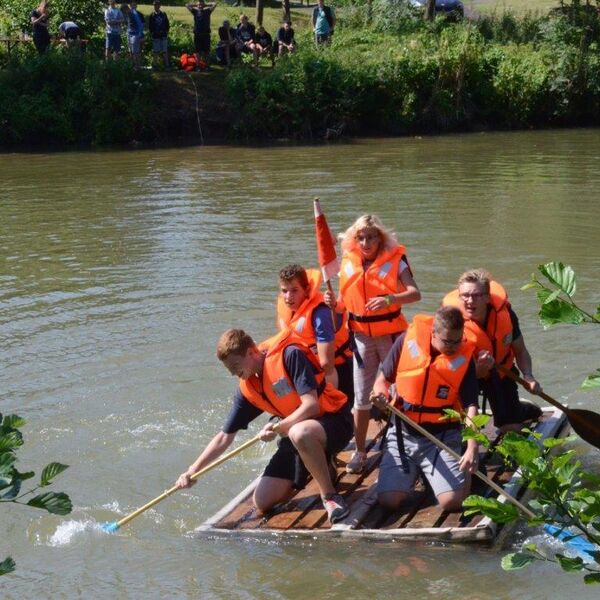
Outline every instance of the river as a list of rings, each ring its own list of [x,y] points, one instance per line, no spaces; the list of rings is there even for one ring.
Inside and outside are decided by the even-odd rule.
[[[577,269],[579,302],[593,310],[600,300],[600,138],[597,130],[572,130],[364,140],[329,146],[269,147],[205,147],[117,152],[0,155],[0,412],[20,414],[28,420],[18,468],[38,472],[52,459],[71,465],[52,488],[70,493],[75,509],[66,518],[6,504],[0,510],[0,560],[11,554],[17,563],[16,573],[1,578],[2,598],[373,598],[410,597],[473,600],[481,598],[597,598],[598,590],[583,585],[581,577],[541,564],[509,574],[500,569],[500,559],[515,539],[499,550],[414,544],[229,540],[200,538],[193,531],[262,470],[273,446],[258,445],[206,476],[195,488],[176,494],[112,536],[99,532],[93,523],[116,520],[168,488],[223,423],[235,382],[213,356],[217,338],[229,326],[243,327],[259,340],[273,333],[278,269],[289,262],[315,264],[312,199],[319,195],[333,230],[339,233],[363,212],[376,212],[405,245],[424,299],[405,312],[433,311],[464,269],[485,266],[507,287],[534,361],[534,371],[549,393],[571,405],[598,410],[598,394],[576,391],[585,376],[600,365],[597,327],[561,327],[544,331],[537,321],[535,293],[519,291],[539,263],[560,259]],[[579,444],[584,462],[598,466],[598,452]]]

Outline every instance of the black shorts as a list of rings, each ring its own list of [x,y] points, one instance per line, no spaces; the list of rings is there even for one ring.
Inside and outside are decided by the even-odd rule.
[[[81,35],[81,30],[77,27],[71,27],[65,30],[65,39],[70,40],[74,40],[78,39]]]
[[[532,414],[530,405],[521,402],[519,398],[519,390],[516,382],[507,377],[502,378],[494,371],[487,380],[481,381],[480,387],[484,397],[488,400],[494,417],[494,426],[499,427],[510,424],[519,423],[532,418],[536,418],[536,415]],[[513,372],[518,373],[513,366]]]
[[[194,39],[195,51],[198,53],[210,53],[210,32],[206,33],[194,33]]]
[[[265,469],[263,476],[292,480],[294,489],[301,489],[305,487],[308,474],[307,470],[289,438],[285,437],[278,440],[278,448]],[[351,404],[347,402],[339,412],[326,414],[316,420],[323,426],[327,437],[326,454],[328,459],[345,448],[353,435],[353,422],[351,410]]]

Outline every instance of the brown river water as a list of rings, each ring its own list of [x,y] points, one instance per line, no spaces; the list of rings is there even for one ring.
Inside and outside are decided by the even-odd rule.
[[[26,444],[19,452],[19,470],[40,470],[51,459],[71,465],[52,488],[70,493],[75,509],[65,518],[6,504],[0,509],[0,560],[11,554],[18,564],[15,574],[0,578],[1,598],[428,598],[472,600],[487,598],[597,598],[598,590],[583,585],[581,578],[542,564],[508,574],[501,570],[500,558],[516,541],[537,533],[520,525],[503,549],[398,543],[303,541],[274,538],[267,541],[209,539],[193,531],[262,470],[273,446],[256,446],[204,477],[196,487],[174,495],[112,536],[101,532],[95,524],[120,518],[168,488],[223,423],[235,382],[213,356],[216,340],[227,326],[242,326],[259,340],[273,333],[277,270],[289,262],[316,263],[311,199],[318,194],[333,229],[338,233],[364,212],[376,212],[405,245],[424,298],[406,312],[433,311],[464,269],[485,266],[507,287],[534,360],[534,371],[548,392],[571,405],[600,410],[600,394],[576,391],[585,376],[600,365],[599,330],[593,326],[540,328],[534,292],[519,291],[539,263],[560,259],[577,269],[579,302],[593,310],[600,300],[600,135],[597,129],[355,141],[344,145],[265,148],[205,147],[124,152],[0,155],[0,411],[26,417]],[[600,468],[599,452],[580,443],[581,458],[591,467]],[[237,436],[243,442],[257,428]]]

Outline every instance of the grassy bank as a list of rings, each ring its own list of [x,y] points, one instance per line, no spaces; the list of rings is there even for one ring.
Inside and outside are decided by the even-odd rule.
[[[278,61],[273,69],[267,60],[258,70],[242,63],[229,71],[216,67],[209,73],[154,73],[133,70],[126,61],[104,64],[92,55],[85,58],[54,53],[38,58],[31,55],[11,60],[0,73],[0,145],[7,146],[52,142],[58,144],[175,143],[183,139],[196,141],[288,138],[293,139],[322,139],[342,135],[395,134],[580,125],[597,125],[600,121],[600,22],[596,13],[586,12],[564,15],[495,15],[472,22],[451,23],[441,19],[432,24],[415,18],[388,0],[374,0],[372,20],[366,22],[364,8],[349,5],[339,11],[340,23],[330,48],[315,50],[305,10],[295,16],[299,53]],[[184,39],[173,35],[180,48],[191,50],[191,17],[182,6],[173,14],[188,24]],[[239,8],[218,7],[213,23],[241,12]],[[274,31],[281,12],[271,8],[264,23]]]

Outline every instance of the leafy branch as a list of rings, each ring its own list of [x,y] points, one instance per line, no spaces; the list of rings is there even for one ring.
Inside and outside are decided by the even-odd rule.
[[[14,466],[17,460],[16,451],[25,443],[20,428],[25,424],[25,420],[16,415],[8,415],[3,417],[0,413],[0,503],[10,502],[45,510],[54,514],[64,515],[70,513],[72,509],[72,504],[68,495],[62,492],[55,492],[47,491],[36,495],[25,502],[22,499],[52,484],[53,479],[69,467],[57,462],[50,463],[44,467],[38,484],[29,490],[22,492],[22,483],[36,476],[33,471],[19,472]],[[12,572],[15,568],[15,561],[9,557],[0,563],[0,576]]]

